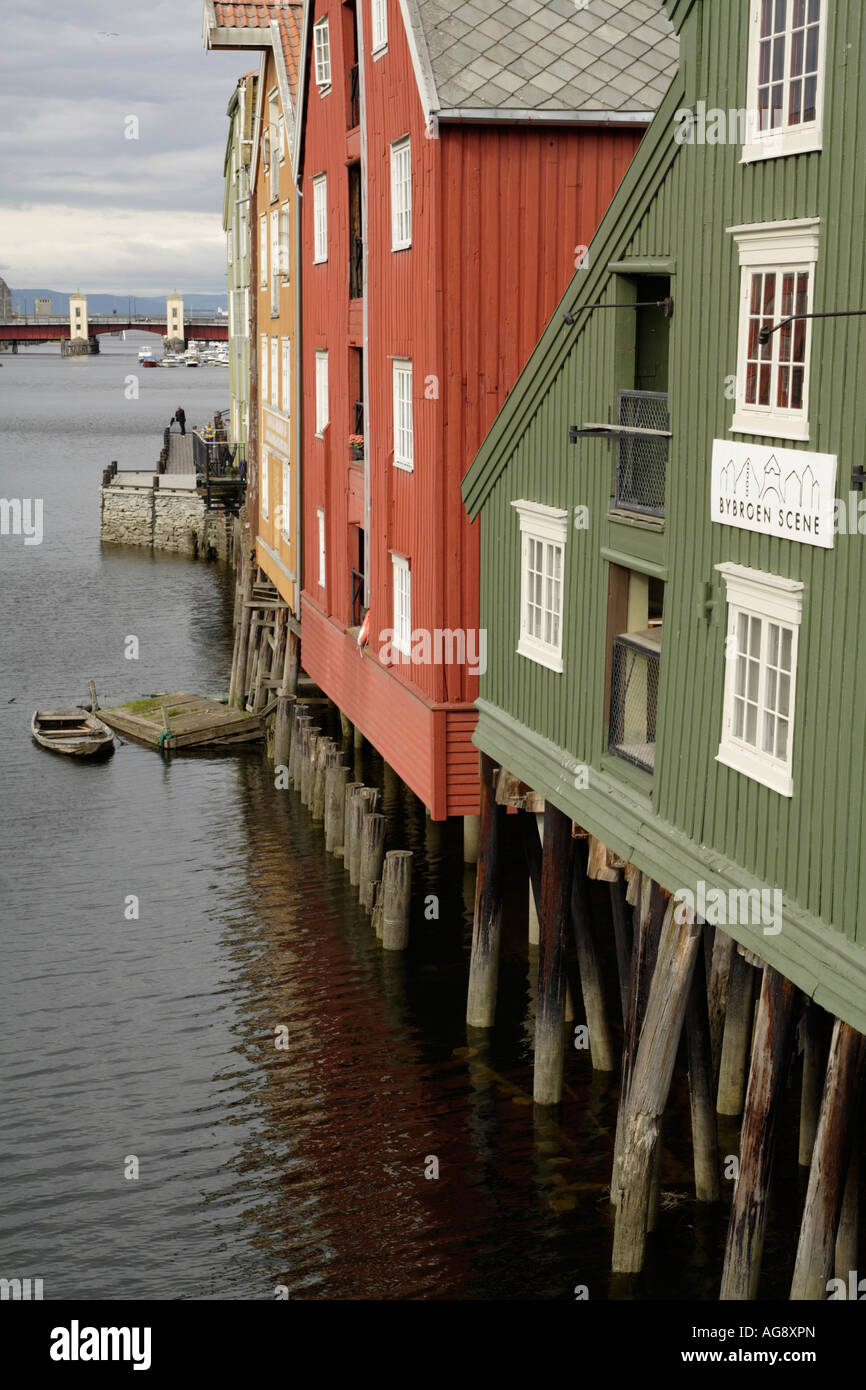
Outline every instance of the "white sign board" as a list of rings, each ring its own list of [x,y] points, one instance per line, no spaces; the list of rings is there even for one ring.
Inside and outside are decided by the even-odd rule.
[[[726,440],[715,440],[713,446],[711,489],[711,518],[713,522],[820,547],[833,548],[837,457],[833,455]]]

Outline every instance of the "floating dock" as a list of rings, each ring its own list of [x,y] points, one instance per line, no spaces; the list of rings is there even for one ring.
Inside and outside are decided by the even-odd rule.
[[[259,741],[264,737],[263,714],[252,714],[229,707],[212,698],[183,692],[175,692],[151,697],[120,706],[98,710],[99,716],[110,728],[137,742],[169,752],[193,749],[197,751]]]

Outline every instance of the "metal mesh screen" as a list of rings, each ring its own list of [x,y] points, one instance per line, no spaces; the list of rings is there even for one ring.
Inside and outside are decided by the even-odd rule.
[[[659,667],[659,655],[650,651],[622,636],[614,637],[612,666],[609,741],[610,750],[636,766],[652,772],[654,768]]]
[[[617,440],[617,455],[615,504],[618,508],[659,516],[664,516],[666,466],[669,440],[649,435],[618,435]],[[645,430],[669,430],[668,398],[666,393],[623,390],[618,394],[618,424],[632,429]]]

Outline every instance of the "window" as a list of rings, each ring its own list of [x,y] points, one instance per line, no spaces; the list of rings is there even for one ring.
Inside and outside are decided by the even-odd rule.
[[[387,22],[387,0],[372,0],[372,48],[373,54],[386,47],[388,39]]]
[[[563,571],[568,512],[521,499],[511,503],[519,515],[521,538],[521,602],[518,653],[557,672],[562,672]]]
[[[411,575],[408,558],[392,553],[393,603],[393,626],[394,634],[393,645],[396,650],[407,656],[411,655],[411,637],[412,631],[411,608]]]
[[[268,240],[267,225],[267,216],[260,216],[259,250],[259,282],[261,287],[266,287],[268,282],[268,270],[267,247]]]
[[[813,308],[814,268],[817,260],[819,218],[730,228],[738,244],[741,278],[736,408],[731,427],[732,431],[779,438],[808,441],[809,367],[811,339],[811,319],[799,319],[771,333],[765,345],[758,340],[761,328],[774,328],[792,315],[811,313]]]
[[[326,262],[328,253],[327,234],[327,176],[323,174],[316,177],[313,181],[314,250],[314,263]]]
[[[273,209],[270,214],[270,237],[271,271],[270,284],[271,288],[270,301],[270,312],[272,317],[279,315],[280,303],[280,236],[279,209]]]
[[[284,459],[282,466],[282,495],[281,518],[281,534],[286,541],[290,541],[291,495],[291,476],[290,463]]]
[[[273,336],[270,340],[270,404],[278,409],[280,405],[279,384],[280,386],[279,339]]]
[[[290,374],[291,352],[291,344],[290,339],[284,337],[281,341],[282,409],[288,415],[291,411],[291,378]]]
[[[728,611],[722,736],[716,760],[787,797],[793,795],[792,758],[798,636],[801,619],[803,583],[730,563],[715,566],[723,576],[727,591]]]
[[[278,98],[276,94],[272,94],[269,99],[268,108],[268,126],[270,157],[270,198],[272,202],[279,197],[280,175],[280,164],[284,157],[284,126],[281,117]]]
[[[268,517],[269,507],[269,454],[267,449],[263,448],[261,452],[262,456],[261,475],[261,489],[260,493],[261,501],[261,512],[264,517]]]
[[[412,242],[412,190],[411,145],[409,137],[391,145],[391,203],[392,225],[392,250],[409,248]]]
[[[227,261],[230,267],[233,263],[234,256],[233,253],[233,230],[230,228],[227,233]]]
[[[741,160],[748,162],[821,149],[827,0],[752,0],[750,23],[748,107],[750,115],[750,125]]]
[[[325,517],[323,508],[317,508],[318,549],[318,586],[324,589],[326,585],[326,563],[325,540]]]
[[[331,84],[331,66],[329,32],[329,21],[326,17],[314,25],[315,81],[320,90],[329,88]]]
[[[259,370],[260,378],[260,398],[263,404],[268,402],[268,341],[267,336],[261,334],[260,341]]]
[[[394,464],[411,472],[414,465],[413,413],[412,400],[412,362],[405,360],[395,360],[393,364],[393,413],[394,435]]]
[[[328,351],[316,351],[316,435],[321,436],[329,423],[328,376]]]
[[[288,205],[284,204],[279,211],[279,273],[287,282],[290,278],[290,211]]]
[[[610,562],[607,614],[608,638],[605,666],[605,703],[608,733],[607,744],[609,753],[645,773],[653,774],[655,767],[664,618],[664,583],[659,577]]]

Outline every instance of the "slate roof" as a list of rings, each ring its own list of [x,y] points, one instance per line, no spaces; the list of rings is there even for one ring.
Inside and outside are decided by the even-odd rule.
[[[409,0],[408,9],[420,45],[424,46],[437,91],[439,111],[457,109],[479,111],[524,110],[647,115],[657,108],[677,67],[679,43],[659,0],[586,0],[580,9],[581,0]]]

